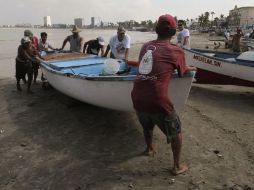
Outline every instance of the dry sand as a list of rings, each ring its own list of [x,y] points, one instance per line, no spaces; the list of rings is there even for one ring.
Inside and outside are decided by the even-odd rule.
[[[183,190],[214,189],[218,190],[231,189],[254,189],[254,121],[253,117],[254,109],[254,88],[233,86],[205,85],[194,84],[191,90],[189,98],[184,112],[180,114],[182,120],[184,140],[182,154],[182,160],[189,165],[190,169],[187,173],[176,177],[171,175],[168,169],[172,166],[172,154],[170,148],[161,132],[156,129],[155,138],[159,153],[154,157],[147,157],[139,155],[144,149],[142,131],[135,114],[109,110],[85,104],[70,98],[53,89],[47,90],[42,90],[40,85],[32,85],[35,94],[29,96],[24,92],[18,93],[15,88],[15,82],[14,78],[0,79],[0,190],[126,190],[130,189],[143,190],[166,190],[170,189]],[[131,51],[131,58],[136,59],[140,45],[135,45]],[[193,35],[192,41],[201,38]]]

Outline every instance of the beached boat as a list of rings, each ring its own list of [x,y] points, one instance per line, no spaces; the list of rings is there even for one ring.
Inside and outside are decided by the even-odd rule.
[[[241,47],[247,49],[254,50],[254,39],[243,38],[240,43]]]
[[[254,86],[254,51],[249,51],[241,53],[220,52],[216,51],[205,50],[197,49],[185,49],[185,54],[187,63],[198,68],[195,78],[196,78],[197,83],[212,84],[229,84],[247,86]]]
[[[59,56],[54,56],[51,60],[50,56],[43,61],[41,63],[42,72],[53,87],[63,93],[71,97],[90,104],[111,109],[125,111],[134,111],[131,96],[131,91],[133,87],[133,81],[135,78],[137,71],[137,66],[133,65],[128,66],[128,72],[124,72],[127,68],[125,63],[121,60],[115,60],[91,55],[83,57],[84,56],[79,57],[71,58],[70,54],[65,54],[63,57]],[[188,97],[191,86],[192,80],[196,72],[189,72],[184,77],[180,78],[177,77],[177,73],[174,74],[169,89],[169,94],[175,106],[175,108],[178,112],[183,110],[186,101]],[[123,73],[121,74],[109,73],[115,68],[117,62],[118,66],[119,64],[118,73]],[[107,69],[113,65],[113,69]]]

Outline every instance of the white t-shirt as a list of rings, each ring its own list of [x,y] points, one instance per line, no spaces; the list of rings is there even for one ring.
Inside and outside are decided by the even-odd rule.
[[[40,38],[39,45],[39,51],[49,51],[49,49],[53,50],[54,49],[49,43],[45,42],[44,44]]]
[[[125,34],[124,39],[120,42],[118,39],[118,37],[116,33],[115,35],[113,35],[110,39],[109,43],[112,54],[116,57],[114,58],[120,59],[124,59],[125,57],[125,52],[126,48],[130,48],[130,43],[131,39],[129,35],[127,34]]]
[[[190,40],[190,35],[189,30],[184,28],[183,30],[178,33],[177,38],[177,42],[178,46],[183,47],[189,49],[190,49]],[[189,38],[187,38],[187,41],[185,45],[183,45],[184,41],[184,39],[185,37],[189,37]]]

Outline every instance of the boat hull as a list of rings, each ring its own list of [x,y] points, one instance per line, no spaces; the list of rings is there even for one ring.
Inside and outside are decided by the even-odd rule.
[[[185,53],[187,64],[197,67],[198,69],[196,76],[196,82],[200,83],[215,84],[230,84],[248,86],[254,86],[254,61],[252,67],[251,63],[241,62],[244,64],[239,64],[238,62],[228,59],[229,60],[208,56],[214,53],[211,52],[203,53],[185,49]],[[235,55],[236,58],[236,54],[231,54]],[[227,55],[230,56],[230,54]]]
[[[137,67],[136,62],[132,62],[127,66],[123,60],[110,59],[92,55],[78,55],[70,53],[68,54],[63,53],[61,54],[52,54],[45,58],[41,63],[42,72],[49,82],[54,88],[67,95],[80,101],[105,108],[123,111],[134,111],[131,96],[131,92],[133,88],[133,82],[135,79],[137,71]],[[169,96],[174,104],[176,111],[180,112],[183,110],[190,91],[191,85],[195,72],[191,71],[181,78],[177,77],[177,73],[174,73],[168,89]],[[104,71],[109,71],[110,65],[114,66],[119,64],[118,70],[118,74],[110,74]]]
[[[106,81],[88,80],[82,77],[78,77],[63,75],[49,70],[42,66],[42,71],[51,85],[56,89],[65,94],[80,101],[105,108],[123,111],[134,111],[132,102],[131,97],[131,91],[133,87],[133,81]],[[183,111],[186,102],[188,97],[192,81],[193,75],[188,77],[180,78],[174,78],[171,83],[168,91],[171,99],[174,104],[176,111],[180,112]]]

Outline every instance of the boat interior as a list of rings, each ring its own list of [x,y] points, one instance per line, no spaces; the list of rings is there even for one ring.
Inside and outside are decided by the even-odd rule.
[[[66,54],[62,54],[66,59],[62,59],[60,54],[56,55],[55,54],[55,58],[45,58],[45,61],[42,61],[41,65],[52,72],[69,76],[74,76],[83,77],[89,80],[134,80],[135,77],[138,71],[137,62],[131,61],[126,64],[125,61],[118,59],[114,59],[102,57],[94,55],[77,56],[71,57],[73,56]],[[174,78],[178,77],[177,70],[173,75]],[[185,76],[193,76],[195,73],[190,73]]]

